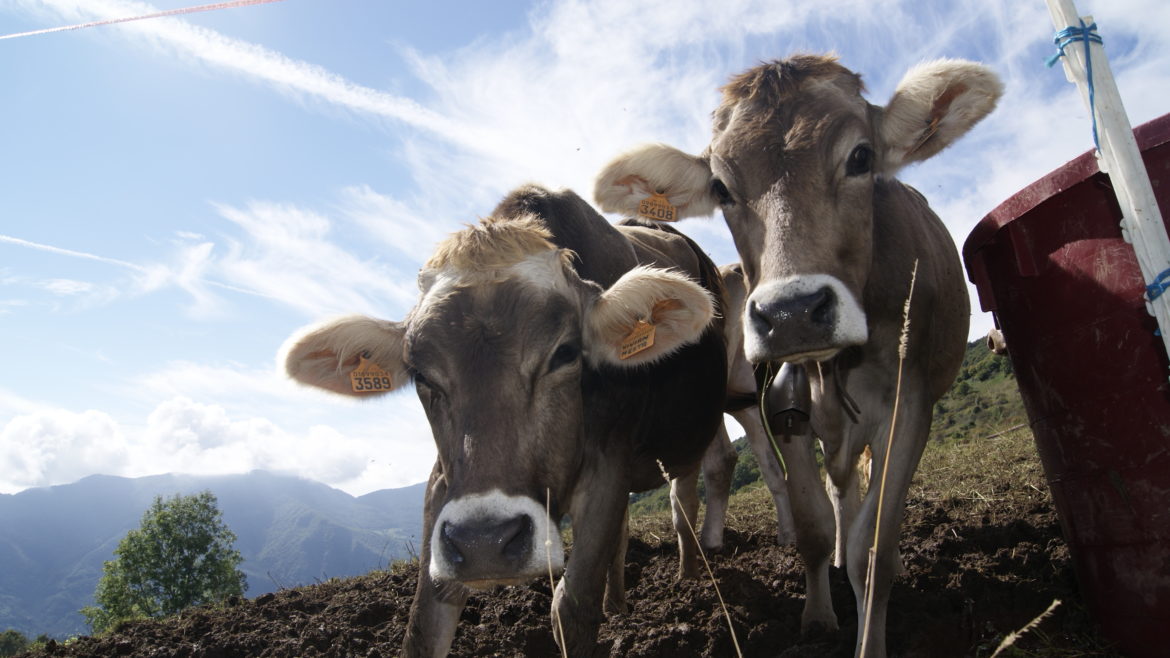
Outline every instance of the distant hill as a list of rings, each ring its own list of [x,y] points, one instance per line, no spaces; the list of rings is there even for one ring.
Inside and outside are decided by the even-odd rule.
[[[1009,357],[992,353],[981,339],[968,344],[962,366],[954,384],[935,406],[930,438],[937,440],[972,439],[982,438],[1028,422],[1022,399]]]
[[[208,490],[215,494],[226,523],[237,536],[236,548],[243,554],[249,597],[332,578],[362,574],[413,554],[420,544],[424,484],[379,491],[358,498],[314,481],[260,471],[242,475],[208,477],[169,475],[133,478],[94,475],[75,483],[0,496],[0,631],[13,627],[30,638],[43,633],[62,638],[89,630],[77,610],[90,603],[104,562],[113,558],[113,551],[123,536],[140,523],[141,517],[156,495],[170,496]]]

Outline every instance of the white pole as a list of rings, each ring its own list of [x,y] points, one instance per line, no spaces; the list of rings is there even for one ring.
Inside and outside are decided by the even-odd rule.
[[[1098,155],[1099,169],[1109,175],[1123,215],[1121,226],[1123,236],[1133,247],[1146,284],[1154,282],[1158,275],[1170,269],[1170,243],[1153,190],[1105,53],[1102,44],[1089,42],[1094,101],[1090,104],[1090,87],[1084,41],[1075,41],[1064,48],[1063,64],[1068,80],[1078,85],[1086,105],[1095,117],[1100,148]],[[1083,19],[1086,27],[1094,23],[1091,16],[1079,17],[1072,0],[1046,0],[1057,32],[1069,27],[1079,28]],[[1170,354],[1170,290],[1164,295],[1146,304],[1148,311],[1157,318],[1165,348]]]

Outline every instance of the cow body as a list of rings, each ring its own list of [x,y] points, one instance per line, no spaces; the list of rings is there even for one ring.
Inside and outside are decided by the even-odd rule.
[[[344,393],[346,372],[375,361],[398,386],[413,380],[439,449],[426,493],[420,573],[403,652],[410,656],[446,655],[469,590],[523,582],[565,570],[555,592],[552,610],[554,636],[570,656],[593,654],[604,607],[614,611],[623,608],[622,575],[628,492],[648,489],[695,469],[719,423],[725,394],[726,360],[719,312],[722,294],[717,271],[701,251],[681,234],[652,225],[611,226],[575,194],[526,186],[508,196],[489,218],[444,242],[420,273],[421,300],[402,323],[349,317],[310,329],[291,340],[286,359],[288,373],[303,382]],[[629,355],[627,336],[640,321],[655,327],[654,343]],[[575,546],[566,565],[557,524],[566,514],[572,521]]]
[[[958,254],[948,232],[920,194],[892,178],[900,165],[934,155],[993,109],[1002,88],[993,74],[975,63],[938,61],[909,71],[885,108],[864,101],[860,78],[829,57],[799,56],[750,69],[725,86],[709,148],[697,157],[663,145],[648,145],[619,157],[598,176],[596,195],[604,210],[629,211],[636,199],[663,192],[682,216],[703,215],[721,207],[742,261],[750,292],[743,314],[744,352],[757,365],[791,363],[807,372],[812,398],[811,428],[824,447],[828,497],[822,489],[810,437],[779,442],[786,464],[798,549],[805,563],[807,594],[801,626],[837,628],[828,588],[828,565],[835,548],[837,565],[846,567],[858,604],[857,656],[885,656],[885,618],[890,586],[900,567],[897,546],[906,493],[928,436],[933,404],[950,386],[962,360],[969,320],[969,304]],[[856,462],[867,445],[873,450],[872,480],[864,499],[860,498]]]

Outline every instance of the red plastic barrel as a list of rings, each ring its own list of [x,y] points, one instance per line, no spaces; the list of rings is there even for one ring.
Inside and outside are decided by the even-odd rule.
[[[1121,214],[1108,177],[1100,173],[1092,152],[1082,155],[1017,193],[980,221],[964,244],[963,253],[969,278],[977,287],[982,309],[992,311],[1003,332],[1085,603],[1106,636],[1131,656],[1170,656],[1170,369],[1155,319],[1145,310],[1145,285],[1131,246],[1123,241],[1120,229]],[[1170,114],[1136,128],[1135,134],[1164,217],[1170,217]]]

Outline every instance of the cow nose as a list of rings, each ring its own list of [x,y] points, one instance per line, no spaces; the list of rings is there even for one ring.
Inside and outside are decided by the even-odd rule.
[[[441,547],[445,557],[457,570],[475,574],[484,573],[496,574],[514,568],[525,560],[532,547],[534,523],[530,516],[523,514],[503,520],[493,518],[470,520],[457,523],[444,522],[440,533]]]
[[[836,295],[830,287],[825,286],[811,293],[768,301],[750,300],[750,308],[749,317],[755,331],[762,335],[768,335],[783,324],[809,325],[820,328],[831,328],[836,321]]]

